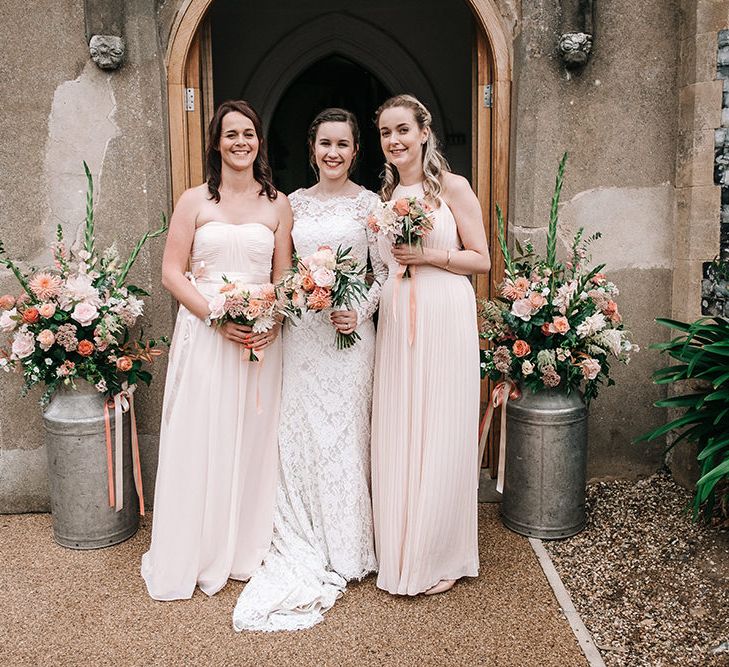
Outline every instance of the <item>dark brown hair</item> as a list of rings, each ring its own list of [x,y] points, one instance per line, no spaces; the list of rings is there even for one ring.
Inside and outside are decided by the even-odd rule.
[[[261,186],[260,195],[265,195],[270,200],[276,200],[277,192],[272,180],[272,173],[268,160],[265,140],[262,130],[262,125],[259,115],[248,102],[240,100],[229,100],[220,104],[209,124],[206,157],[207,188],[210,194],[210,199],[214,199],[217,204],[220,200],[221,166],[221,157],[219,147],[222,129],[222,122],[225,115],[231,112],[239,112],[252,121],[259,143],[258,152],[253,165],[253,172],[254,178]]]
[[[352,172],[356,163],[359,151],[360,133],[357,119],[353,113],[343,108],[326,108],[317,114],[310,126],[308,130],[307,137],[309,152],[309,161],[312,168],[318,177],[318,169],[316,163],[314,149],[319,126],[327,122],[344,122],[348,123],[352,133],[355,153],[352,163],[349,168],[348,173]]]

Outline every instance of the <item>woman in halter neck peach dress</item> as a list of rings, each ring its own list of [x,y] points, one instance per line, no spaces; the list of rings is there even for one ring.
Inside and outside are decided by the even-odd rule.
[[[433,228],[421,247],[392,246],[380,240],[380,255],[388,262],[389,276],[381,295],[376,354],[372,433],[372,487],[376,551],[379,565],[377,586],[393,594],[411,595],[440,593],[450,589],[459,577],[478,575],[477,524],[477,466],[479,402],[479,346],[474,292],[467,275],[488,272],[490,263],[479,203],[466,180],[449,172],[447,164],[438,151],[428,110],[413,96],[400,95],[385,101],[376,114],[382,149],[387,162],[382,194],[385,201],[414,196],[428,200],[435,208]],[[411,267],[412,278],[400,278],[406,264]],[[415,298],[415,314],[411,323],[411,290]],[[410,326],[415,334],[410,343]]]
[[[264,284],[277,279],[290,266],[292,213],[286,197],[274,190],[262,140],[260,119],[246,102],[223,102],[211,122],[207,163],[208,183],[186,191],[179,199],[172,217],[163,260],[163,283],[180,304],[170,355],[164,399],[150,551],[142,557],[142,571],[150,596],[159,600],[191,598],[197,584],[207,595],[214,595],[230,578],[247,580],[270,546],[277,479],[277,437],[281,383],[281,349],[278,328],[256,335],[249,328],[229,323],[218,328],[209,326],[209,301],[218,293],[224,278]],[[259,362],[249,362],[246,348],[258,350]],[[188,259],[192,277],[185,277]]]

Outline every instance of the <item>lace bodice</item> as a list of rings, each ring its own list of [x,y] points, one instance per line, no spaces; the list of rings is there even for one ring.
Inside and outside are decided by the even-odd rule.
[[[362,265],[370,258],[375,278],[364,300],[357,305],[359,340],[349,349],[337,350],[334,330],[327,312],[304,312],[298,323],[287,322],[283,331],[284,370],[279,437],[280,470],[272,546],[261,568],[255,573],[240,596],[233,616],[236,629],[265,630],[300,629],[316,624],[343,591],[348,580],[359,579],[376,569],[369,487],[369,458],[372,386],[375,350],[375,331],[371,317],[376,308],[387,273],[365,220],[379,198],[365,189],[353,198],[316,199],[299,190],[289,196],[294,215],[293,236],[296,252],[303,257],[316,251],[320,245],[351,247],[351,255]]]
[[[323,244],[330,245],[335,251],[338,245],[352,248],[351,254],[359,264],[365,264],[369,255],[374,277],[374,281],[363,300],[355,307],[359,322],[371,318],[377,308],[382,287],[387,277],[387,269],[379,254],[376,236],[369,229],[366,223],[367,217],[380,199],[374,192],[363,189],[354,197],[335,197],[324,200],[305,194],[304,189],[299,189],[289,196],[294,215],[294,225],[292,233],[295,249],[299,256],[305,256],[314,252]]]

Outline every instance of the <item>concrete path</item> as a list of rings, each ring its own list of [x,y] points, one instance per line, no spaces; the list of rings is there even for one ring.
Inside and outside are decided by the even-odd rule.
[[[498,505],[482,505],[480,511],[481,574],[477,579],[463,580],[448,594],[433,597],[395,598],[376,589],[373,577],[349,587],[345,595],[315,628],[295,633],[234,633],[231,622],[232,610],[243,583],[233,582],[211,599],[198,591],[190,601],[160,603],[149,599],[139,574],[139,560],[149,543],[151,518],[147,517],[140,532],[126,543],[105,549],[83,552],[64,549],[53,542],[49,515],[0,515],[0,666],[39,665],[171,665],[311,667],[316,666],[409,666],[569,667],[587,664],[563,616],[527,539],[518,536],[503,528],[498,518]]]

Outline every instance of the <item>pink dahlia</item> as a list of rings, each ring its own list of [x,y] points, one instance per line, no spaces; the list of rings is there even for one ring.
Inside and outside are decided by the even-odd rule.
[[[49,300],[59,295],[62,285],[62,279],[58,276],[46,272],[42,272],[35,275],[29,282],[29,287],[38,298],[44,301]]]

